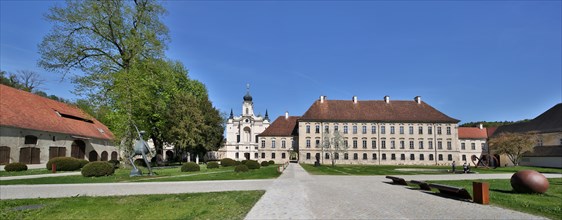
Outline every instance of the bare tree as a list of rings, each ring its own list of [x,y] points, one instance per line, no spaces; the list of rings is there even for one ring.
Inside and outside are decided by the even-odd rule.
[[[343,154],[347,152],[348,146],[344,144],[343,139],[339,132],[340,131],[334,131],[332,135],[329,134],[325,134],[322,145],[323,150],[329,154],[331,159],[332,165],[333,166],[335,166],[336,160],[335,154],[336,155],[337,153],[338,157]]]
[[[502,133],[490,139],[489,144],[491,150],[498,154],[505,154],[512,162],[516,166],[518,166],[521,159],[522,159],[523,153],[532,151],[534,146],[535,140],[535,135],[530,133],[507,133]]]
[[[21,85],[23,90],[30,92],[31,92],[43,85],[45,81],[44,79],[41,79],[38,73],[30,70],[18,70],[17,72],[17,76],[18,80]]]

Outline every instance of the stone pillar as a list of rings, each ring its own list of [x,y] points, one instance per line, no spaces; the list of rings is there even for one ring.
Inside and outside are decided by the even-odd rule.
[[[199,156],[197,154],[196,159],[196,164],[199,164]]]

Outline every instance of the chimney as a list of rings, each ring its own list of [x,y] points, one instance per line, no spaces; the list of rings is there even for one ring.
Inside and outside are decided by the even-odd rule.
[[[287,110],[285,113],[285,119],[288,119],[289,118],[289,114]]]
[[[481,129],[482,131],[483,127],[483,124],[481,122],[478,126],[480,130]]]
[[[416,96],[414,99],[417,104],[421,104],[421,97],[420,96]]]
[[[320,102],[323,103],[324,103],[324,102],[327,98],[328,97],[323,95],[321,96],[320,97]]]
[[[353,103],[357,103],[357,96],[354,96],[352,97]]]
[[[385,103],[389,103],[390,102],[390,98],[387,94],[385,97],[384,95],[384,99]]]

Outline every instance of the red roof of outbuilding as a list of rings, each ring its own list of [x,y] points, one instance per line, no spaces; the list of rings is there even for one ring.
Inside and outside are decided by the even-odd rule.
[[[257,136],[296,136],[297,134],[297,120],[300,118],[296,116],[290,116],[287,118],[283,117],[285,116],[280,116],[263,132],[259,135]]]
[[[387,103],[381,100],[371,100],[354,102],[350,100],[324,100],[324,102],[317,100],[312,105],[299,120],[308,121],[314,121],[318,120],[327,121],[370,121],[393,122],[422,122],[445,123],[457,123],[460,121],[450,117],[437,110],[424,102],[418,103],[414,101],[391,101]]]
[[[477,127],[459,127],[458,130],[458,135],[459,139],[486,139],[488,138],[488,134],[487,130],[489,129],[485,128],[481,129]]]
[[[46,98],[24,91],[20,90],[4,85],[0,85],[0,125],[4,126],[62,133],[86,137],[110,140],[114,138],[112,132],[103,124],[91,116],[74,106]]]

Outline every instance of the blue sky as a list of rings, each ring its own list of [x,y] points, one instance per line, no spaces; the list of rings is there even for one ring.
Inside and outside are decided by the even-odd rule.
[[[414,96],[422,96],[422,100],[448,115],[464,122],[474,121],[517,120],[535,117],[562,100],[562,32],[561,1],[290,1],[173,1],[163,3],[169,13],[163,20],[170,30],[171,40],[166,54],[169,58],[181,61],[189,70],[190,77],[201,81],[207,86],[212,101],[221,111],[241,114],[241,106],[246,84],[250,83],[256,111],[263,114],[267,108],[272,119],[287,111],[292,115],[302,115],[321,94],[329,98],[350,100],[354,94],[361,100],[379,100],[387,94],[394,100],[412,100]],[[48,80],[43,89],[48,93],[70,99],[77,98],[70,93],[74,86],[56,73],[51,73],[37,67],[37,46],[51,26],[42,18],[50,6],[64,2],[56,1],[0,1],[0,68],[6,71],[35,70]]]

